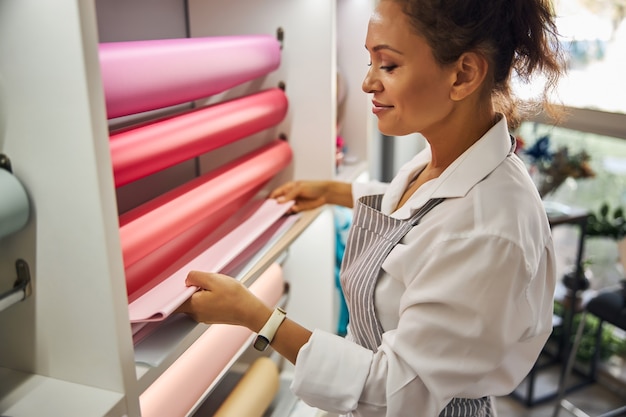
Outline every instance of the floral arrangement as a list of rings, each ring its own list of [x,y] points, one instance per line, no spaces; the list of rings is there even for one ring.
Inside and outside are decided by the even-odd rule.
[[[576,179],[595,177],[595,173],[589,164],[590,156],[585,150],[575,153],[571,153],[567,146],[561,146],[554,152],[550,152],[550,139],[547,135],[539,138],[529,149],[521,148],[515,151],[524,153],[530,160],[531,168],[537,171],[539,179],[537,186],[540,194],[542,198],[554,191],[569,177]]]

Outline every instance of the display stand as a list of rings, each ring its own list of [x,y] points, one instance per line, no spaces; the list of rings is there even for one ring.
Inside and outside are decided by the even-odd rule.
[[[119,214],[242,155],[283,133],[294,151],[293,164],[262,191],[288,179],[330,179],[336,177],[335,155],[336,127],[336,71],[340,64],[350,86],[343,135],[354,158],[352,177],[367,169],[368,146],[371,140],[371,112],[360,86],[368,59],[362,45],[372,1],[342,0],[236,0],[225,2],[203,0],[156,2],[149,0],[110,1],[42,0],[3,0],[0,23],[0,152],[11,156],[15,175],[21,180],[31,200],[33,215],[23,230],[0,240],[0,277],[4,288],[13,284],[16,259],[23,259],[30,267],[32,296],[0,313],[0,414],[16,417],[59,415],[66,417],[141,416],[139,397],[207,328],[197,324],[180,338],[156,368],[136,363],[129,318],[124,266],[119,233]],[[109,147],[109,128],[124,127],[139,120],[107,120],[98,50],[98,43],[146,39],[243,34],[275,34],[279,28],[285,32],[281,66],[276,72],[211,98],[209,102],[223,101],[284,84],[290,105],[286,119],[273,129],[173,167],[116,190]],[[332,245],[319,245],[320,241],[333,242],[332,218],[326,208],[309,216],[249,272],[251,283],[272,260],[281,259],[293,292],[290,316],[308,326],[334,330],[334,254]],[[339,39],[345,50],[360,51],[363,59],[336,55]],[[360,27],[358,32],[344,24],[349,22]],[[327,311],[318,312],[319,305],[328,305]],[[314,285],[314,297],[305,285]],[[201,103],[186,103],[186,110]]]

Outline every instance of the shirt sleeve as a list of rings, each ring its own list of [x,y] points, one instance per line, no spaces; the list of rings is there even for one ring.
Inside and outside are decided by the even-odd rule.
[[[418,257],[426,261],[402,266],[403,271],[387,271],[393,276],[402,278],[407,289],[401,299],[398,328],[384,333],[382,343],[376,354],[339,337],[316,332],[298,355],[293,385],[294,393],[311,405],[329,411],[365,417],[377,415],[410,416],[436,416],[453,397],[474,398],[489,395],[504,395],[514,389],[532,366],[551,331],[552,282],[545,282],[552,266],[549,250],[545,248],[537,270],[529,270],[522,248],[498,236],[482,236],[477,238],[460,238],[432,244],[428,254]],[[518,363],[509,363],[513,355]]]

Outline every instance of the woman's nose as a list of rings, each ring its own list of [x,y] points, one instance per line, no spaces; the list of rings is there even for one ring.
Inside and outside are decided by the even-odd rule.
[[[366,93],[372,93],[380,90],[380,82],[376,80],[373,74],[372,67],[370,66],[362,84],[362,90]]]

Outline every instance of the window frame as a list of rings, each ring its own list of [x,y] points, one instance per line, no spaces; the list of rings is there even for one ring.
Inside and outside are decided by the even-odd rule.
[[[557,123],[559,127],[591,133],[606,136],[614,137],[626,140],[626,114],[614,113],[591,109],[564,106],[566,114],[561,122]],[[527,121],[540,123],[549,125],[554,123],[545,113],[541,113],[531,118]]]

